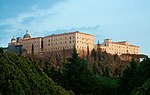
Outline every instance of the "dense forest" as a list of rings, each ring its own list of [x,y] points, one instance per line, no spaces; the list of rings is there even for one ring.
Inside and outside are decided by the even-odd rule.
[[[67,91],[60,86],[59,86],[55,83],[54,83],[52,79],[47,76],[38,65],[38,64],[35,60],[24,58],[15,54],[11,53],[5,53],[5,55],[1,49],[0,52],[0,95],[73,95],[75,94],[71,91]]]
[[[87,53],[87,56],[80,57],[74,47],[73,52],[71,57],[63,59],[57,56],[52,56],[47,59],[41,60],[34,57],[24,57],[11,53],[4,53],[2,49],[0,49],[0,95],[57,95],[150,95],[150,58],[147,57],[140,62],[133,60],[131,62],[127,62],[121,61],[117,55],[113,55],[113,56],[103,52],[93,50],[91,54]]]

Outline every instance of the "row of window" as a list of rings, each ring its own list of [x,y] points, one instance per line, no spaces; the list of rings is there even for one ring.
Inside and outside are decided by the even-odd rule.
[[[60,40],[63,40],[63,38],[52,38],[47,40],[48,42]],[[71,39],[75,37],[68,37],[70,38],[65,37],[64,39]]]
[[[78,46],[75,48],[84,49],[85,49],[86,51],[87,47],[88,46]]]
[[[32,41],[28,42],[23,42],[23,44],[28,44],[39,43],[41,41]]]
[[[114,50],[121,51],[125,51],[125,49],[122,50],[122,49],[110,48],[108,49],[110,50]],[[131,50],[131,51],[133,50],[129,49],[127,50]],[[135,49],[134,50],[135,52]]]
[[[32,43],[31,45],[24,45],[23,47],[27,48],[31,48],[32,47]],[[38,45],[33,45],[35,47],[33,48],[38,47],[40,46]]]
[[[58,38],[54,39],[49,39],[47,40],[48,42],[60,40],[63,40],[63,38],[56,39]],[[91,39],[82,38],[82,40],[89,41],[91,41]],[[69,39],[71,40],[71,36]],[[64,39],[68,39],[66,38],[64,38]],[[73,36],[73,38],[74,38],[74,37]],[[78,40],[78,37],[77,38]]]
[[[64,47],[51,48],[47,48],[43,49],[46,51],[55,50],[60,50],[74,48],[71,46],[66,46]]]
[[[129,46],[124,46],[112,45],[108,45],[111,47],[124,48],[131,49],[138,50],[138,48],[128,47]],[[106,44],[105,45],[106,47]]]
[[[55,48],[57,47],[53,48],[45,48],[45,50],[60,50],[64,49],[73,48],[73,46],[66,46],[64,47],[59,47]],[[78,46],[75,48],[86,49],[87,49],[87,47]]]
[[[83,41],[85,42],[81,41],[77,41],[77,43],[85,44],[89,43],[87,42]]]
[[[89,38],[87,38],[77,37],[77,39],[80,39],[88,41],[93,41]]]
[[[41,38],[37,39],[27,40],[25,40],[21,42],[27,44],[30,43],[39,43],[41,40]]]
[[[58,45],[62,44],[67,44],[67,42],[66,40],[64,43],[62,42],[54,42],[56,43],[52,42],[44,45],[50,46],[53,45],[55,45],[60,44]],[[68,43],[72,44],[71,43],[75,41],[70,41]]]
[[[119,50],[115,49],[115,51],[109,51],[109,53],[115,54],[119,54],[132,53],[137,54],[139,53],[135,51],[123,50]],[[107,51],[108,52],[106,48],[102,48],[102,51]],[[110,50],[110,49],[109,48],[109,50]]]

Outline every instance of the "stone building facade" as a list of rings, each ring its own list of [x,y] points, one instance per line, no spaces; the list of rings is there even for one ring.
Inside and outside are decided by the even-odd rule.
[[[88,49],[89,53],[95,48],[96,48],[97,45],[94,45],[94,35],[83,33],[82,33],[78,31],[66,33],[58,34],[54,34],[47,36],[43,37],[39,37],[33,38],[29,35],[28,30],[27,30],[25,35],[22,37],[18,37],[17,39],[13,37],[10,43],[8,43],[8,47],[14,47],[10,49],[15,49],[19,48],[15,46],[20,46],[22,55],[39,55],[46,56],[48,57],[52,55],[56,55],[60,56],[64,55],[64,57],[67,57],[71,55],[72,53],[72,52],[74,45],[76,49],[80,56],[86,55]],[[139,52],[139,48],[138,46],[130,45],[127,41],[119,42],[112,42],[112,40],[110,39],[105,39],[103,43],[99,45],[101,46],[100,47],[103,52],[106,51],[107,53],[120,55],[125,54],[138,54]]]
[[[43,38],[43,52],[46,54],[54,54],[55,51],[55,54],[62,55],[63,55],[64,51],[65,52],[65,56],[70,56],[70,55],[72,52],[73,47],[75,46],[75,49],[76,47],[78,53],[81,55],[83,55],[83,53],[86,53],[87,49],[87,47],[89,47],[89,51],[91,51],[94,47],[94,36],[89,34],[82,33],[78,31],[74,32],[59,34],[55,34],[44,37]]]
[[[42,37],[31,38],[27,30],[26,33],[23,37],[23,38],[20,37],[16,39],[14,38],[12,38],[12,39],[8,46],[17,45],[22,45],[22,55],[28,55],[26,54],[32,55],[32,54],[36,55],[43,54],[43,56],[57,55],[60,56],[65,55],[66,58],[72,54],[73,47],[75,46],[76,49],[80,56],[82,56],[84,54],[86,55],[87,51],[87,47],[91,52],[94,47],[94,36],[90,34],[82,33],[78,31],[66,33],[60,34],[53,34],[48,36]]]
[[[132,45],[127,42],[128,41],[117,42],[113,42],[112,39],[104,39],[104,41],[100,46],[100,47],[102,51],[106,51],[107,53],[120,55],[125,54],[138,54],[139,52],[139,47],[137,46]]]

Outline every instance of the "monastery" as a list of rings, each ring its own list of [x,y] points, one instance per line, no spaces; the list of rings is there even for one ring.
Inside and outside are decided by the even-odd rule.
[[[80,56],[85,55],[86,55],[88,49],[90,53],[94,48],[97,49],[97,45],[94,44],[94,35],[83,33],[78,31],[65,33],[59,34],[54,34],[43,37],[37,37],[33,38],[29,35],[28,30],[27,30],[25,35],[22,37],[24,38],[20,37],[15,38],[15,37],[12,38],[10,43],[8,43],[8,47],[4,49],[5,52],[10,51],[14,52],[18,54],[22,54],[23,56],[30,55],[38,55],[42,54],[45,56],[56,55],[61,56],[65,53],[66,58],[72,54],[72,52],[74,45],[76,49]],[[100,43],[100,47],[103,52],[105,51],[113,55],[115,54],[119,55],[126,54],[138,54],[139,52],[139,48],[140,47],[129,44],[127,41],[118,42],[114,42],[110,39],[104,39],[104,41],[101,45]]]

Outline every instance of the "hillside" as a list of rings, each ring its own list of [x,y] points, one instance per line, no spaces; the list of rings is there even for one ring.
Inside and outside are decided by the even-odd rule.
[[[38,67],[37,62],[33,61],[34,60],[24,58],[11,53],[5,53],[5,54],[1,52],[0,55],[0,95],[75,95],[70,91],[66,91],[61,87],[55,84],[51,79],[52,78],[46,77],[48,76],[44,74],[42,70]]]

